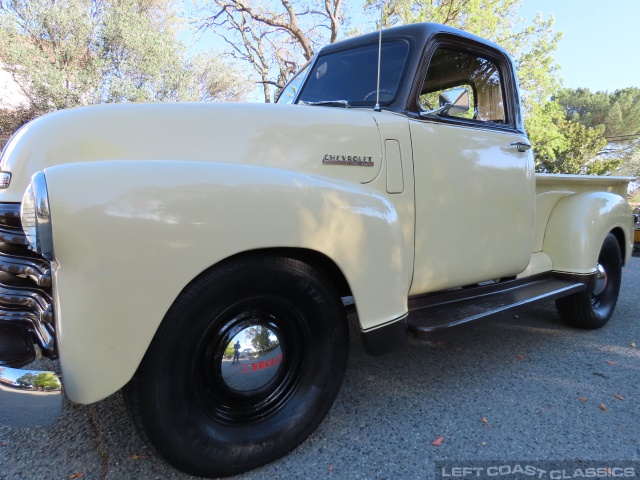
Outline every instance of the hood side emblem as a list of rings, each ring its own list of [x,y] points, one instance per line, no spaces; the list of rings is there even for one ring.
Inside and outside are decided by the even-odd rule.
[[[343,155],[336,155],[326,154],[323,158],[322,163],[326,165],[347,165],[358,166],[373,167],[374,163],[371,156]]]

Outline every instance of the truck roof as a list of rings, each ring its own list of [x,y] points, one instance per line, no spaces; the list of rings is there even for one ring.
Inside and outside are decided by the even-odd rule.
[[[451,27],[446,25],[434,23],[418,23],[387,28],[382,30],[382,37],[383,41],[403,38],[412,40],[417,45],[424,45],[433,35],[445,33],[455,35],[481,43],[498,50],[504,54],[508,55],[506,51],[500,46],[485,39],[459,29]],[[378,42],[379,32],[377,31],[346,39],[326,46],[321,49],[319,55],[326,53],[373,43]]]

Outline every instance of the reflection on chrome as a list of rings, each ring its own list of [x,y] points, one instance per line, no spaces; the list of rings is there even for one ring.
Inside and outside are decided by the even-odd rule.
[[[62,410],[62,386],[55,372],[17,369],[5,367],[0,367],[0,424],[22,428],[31,427],[46,427],[52,425],[60,415]]]
[[[47,392],[52,391],[61,390],[62,386],[58,378],[55,373],[47,371],[41,371],[19,370],[0,367],[0,383],[7,387],[19,390],[24,390],[24,389]]]
[[[239,392],[253,392],[267,387],[276,376],[279,371],[282,361],[282,352],[279,338],[274,331],[264,325],[253,325],[244,329],[234,336],[227,346],[221,365],[222,378],[228,387]]]

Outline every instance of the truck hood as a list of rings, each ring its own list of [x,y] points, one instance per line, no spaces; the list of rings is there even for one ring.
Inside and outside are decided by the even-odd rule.
[[[158,103],[154,104],[110,104],[64,110],[43,116],[24,126],[8,143],[0,162],[0,170],[13,174],[9,188],[0,191],[0,202],[20,202],[33,173],[50,166],[62,164],[103,160],[174,160],[239,163],[306,172],[311,175],[323,175],[364,183],[372,181],[379,172],[381,164],[381,140],[376,123],[371,113],[364,110],[311,106],[264,104],[182,104]]]

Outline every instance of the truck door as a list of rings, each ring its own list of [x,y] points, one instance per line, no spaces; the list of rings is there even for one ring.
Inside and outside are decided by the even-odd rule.
[[[504,53],[469,41],[440,39],[426,51],[424,77],[413,96],[415,114],[411,115],[410,126],[414,163],[416,208],[415,267],[410,295],[441,290],[514,275],[525,269],[531,256],[534,215],[535,183],[533,158],[521,121],[516,81],[511,62]],[[458,108],[446,108],[447,99],[458,98],[462,104],[468,94],[468,111]]]

